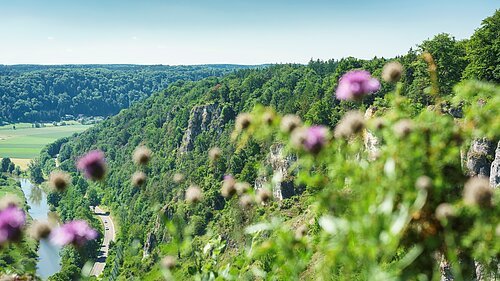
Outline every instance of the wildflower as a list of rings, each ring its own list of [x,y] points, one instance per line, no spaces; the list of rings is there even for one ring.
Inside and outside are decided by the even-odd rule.
[[[248,113],[242,113],[238,115],[236,119],[236,129],[237,131],[241,131],[247,129],[250,125],[252,121],[252,116]]]
[[[138,171],[133,174],[131,180],[133,185],[137,187],[139,187],[143,185],[146,181],[147,180],[147,176],[144,172]]]
[[[373,121],[373,127],[378,130],[380,130],[384,128],[386,124],[385,125],[385,120],[381,118],[375,118]]]
[[[138,165],[144,165],[148,164],[151,158],[152,153],[150,149],[145,146],[138,146],[135,150],[133,154],[133,161]]]
[[[52,171],[49,177],[49,184],[52,189],[62,192],[63,191],[69,186],[71,182],[71,178],[69,174],[65,172],[61,171]]]
[[[21,202],[18,197],[10,194],[6,194],[8,195],[3,196],[0,201],[0,210],[2,210],[10,206],[16,206],[20,205]]]
[[[473,177],[468,180],[465,184],[464,188],[463,199],[465,204],[470,206],[477,205],[485,207],[491,206],[492,202],[493,190],[489,185],[489,181],[483,177]]]
[[[211,161],[215,161],[219,159],[222,153],[222,152],[218,147],[214,147],[210,149],[208,154]]]
[[[184,179],[184,175],[180,173],[175,173],[173,176],[173,181],[176,183],[181,183]]]
[[[253,204],[253,199],[250,195],[246,194],[242,196],[241,197],[239,201],[240,206],[245,209],[250,208]]]
[[[275,119],[275,115],[274,112],[270,111],[267,111],[262,115],[262,119],[265,124],[270,125],[272,124]]]
[[[45,238],[49,237],[50,234],[52,230],[52,226],[47,222],[41,221],[34,221],[28,230],[29,235],[34,239],[37,240],[45,239]]]
[[[236,183],[234,179],[231,175],[226,175],[224,178],[223,184],[221,189],[221,193],[223,197],[228,198],[232,197],[236,192],[235,183]]]
[[[200,188],[198,186],[192,185],[187,189],[185,194],[185,198],[188,203],[198,203],[202,198],[202,192]]]
[[[400,62],[395,61],[394,61],[387,63],[383,68],[382,73],[382,77],[386,82],[390,82],[394,83],[399,81],[401,78],[403,71],[403,67]]]
[[[269,201],[271,199],[272,195],[271,191],[269,189],[265,188],[259,188],[257,192],[257,201],[260,203],[265,203]]]
[[[97,238],[97,232],[88,225],[86,221],[82,220],[74,220],[63,225],[53,231],[50,236],[51,242],[57,245],[63,246],[71,244],[77,246],[82,246],[88,241]]]
[[[418,178],[417,179],[415,183],[415,187],[418,189],[425,190],[429,190],[432,186],[432,179],[427,176],[423,175],[425,176],[421,176]]]
[[[78,170],[82,171],[87,178],[93,180],[99,180],[103,179],[106,171],[106,165],[103,151],[93,150],[88,153],[84,156],[79,159],[77,165]]]
[[[291,134],[290,140],[293,146],[297,148],[303,148],[306,140],[307,138],[307,128],[305,128],[301,127],[294,130],[293,131]]]
[[[236,191],[238,195],[241,195],[247,192],[251,187],[249,186],[251,185],[246,182],[238,182],[234,184]]]
[[[317,154],[323,148],[327,141],[328,130],[326,127],[322,126],[313,126],[309,128],[308,128],[306,132],[306,137],[304,142],[304,146],[305,150],[310,152],[314,154]]]
[[[23,210],[14,204],[10,204],[10,205],[0,211],[0,245],[7,241],[13,241],[19,239],[21,235],[21,231],[26,221],[26,216]]]
[[[301,225],[296,229],[295,234],[295,238],[298,240],[302,239],[307,233],[308,230],[306,225]]]
[[[393,129],[396,135],[400,137],[405,137],[409,135],[412,132],[413,128],[413,123],[411,120],[407,119],[403,119],[394,124]]]
[[[177,262],[175,257],[173,256],[166,256],[162,258],[161,262],[161,266],[165,269],[171,270],[172,269],[175,267]]]
[[[347,138],[355,134],[359,133],[363,129],[365,125],[365,121],[363,115],[358,111],[348,111],[343,117],[337,125],[334,131],[335,138]]]
[[[291,133],[297,128],[301,126],[302,122],[299,116],[291,114],[287,114],[282,118],[280,126],[281,130],[286,133]]]
[[[439,205],[438,206],[435,211],[435,215],[438,220],[445,220],[453,217],[456,215],[456,211],[454,207],[451,204],[447,203],[443,203]]]
[[[380,82],[376,79],[372,77],[368,71],[362,70],[354,70],[348,72],[341,77],[336,91],[336,95],[337,99],[342,100],[357,100],[361,99],[364,95],[370,94],[379,90],[380,88]]]

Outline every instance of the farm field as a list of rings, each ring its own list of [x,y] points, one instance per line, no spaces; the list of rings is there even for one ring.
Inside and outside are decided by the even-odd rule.
[[[47,124],[45,127],[37,128],[33,128],[30,123],[19,123],[15,125],[16,129],[13,129],[13,125],[0,126],[0,158],[9,157],[15,164],[20,166],[22,169],[26,169],[29,162],[40,153],[41,149],[46,145],[60,138],[70,136],[75,133],[82,132],[93,125],[83,125],[76,123],[65,126],[55,126]]]

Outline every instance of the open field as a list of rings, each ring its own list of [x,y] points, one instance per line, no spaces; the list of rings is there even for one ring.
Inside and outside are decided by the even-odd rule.
[[[46,127],[38,128],[32,128],[31,123],[20,123],[15,125],[17,129],[13,129],[13,125],[0,126],[0,158],[5,157],[10,157],[16,165],[18,165],[22,168],[26,168],[29,161],[39,154],[39,153],[44,146],[60,138],[69,136],[75,133],[83,131],[92,126],[78,124],[58,127],[47,124]]]

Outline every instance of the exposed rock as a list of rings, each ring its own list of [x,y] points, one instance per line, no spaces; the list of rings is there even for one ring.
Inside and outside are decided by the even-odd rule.
[[[272,169],[273,175],[271,182],[273,197],[278,200],[282,200],[290,197],[297,193],[296,188],[293,181],[293,176],[289,170],[292,164],[297,160],[295,156],[291,155],[284,156],[283,153],[284,146],[281,144],[275,144],[270,147],[270,152],[266,160],[266,164]],[[255,188],[258,189],[263,188],[265,184],[269,182],[269,178],[266,176],[259,176],[255,181]]]
[[[484,138],[480,139],[474,139],[467,154],[466,166],[467,168],[467,174],[470,176],[479,176],[490,177],[491,157],[494,153],[495,148],[493,142],[490,141]]]
[[[184,153],[189,151],[193,149],[195,138],[201,133],[208,130],[213,129],[218,133],[221,133],[223,129],[222,124],[221,109],[218,105],[214,104],[210,104],[208,105],[196,106],[191,110],[187,128],[184,134],[181,146],[180,145],[179,152]]]
[[[490,185],[494,188],[499,188],[500,186],[500,140],[497,145],[497,146],[494,159],[491,165],[490,172]]]
[[[156,244],[156,237],[154,233],[150,232],[149,232],[147,236],[146,240],[144,244],[143,251],[143,259],[149,256]]]
[[[365,129],[363,137],[364,137],[364,144],[367,151],[369,160],[375,160],[379,153],[380,141],[374,134],[367,129]],[[369,107],[366,111],[364,116],[366,120],[367,119],[372,118],[375,114],[377,110],[377,107]]]

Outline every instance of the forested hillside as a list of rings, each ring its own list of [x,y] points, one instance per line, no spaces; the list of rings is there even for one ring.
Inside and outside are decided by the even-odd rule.
[[[119,280],[131,280],[139,275],[141,280],[159,280],[163,274],[158,263],[163,255],[173,255],[179,260],[173,273],[180,281],[195,275],[209,277],[236,276],[245,280],[265,279],[286,280],[292,276],[310,279],[317,273],[315,266],[321,264],[329,270],[324,276],[343,276],[346,280],[363,279],[375,268],[366,269],[358,264],[351,268],[339,266],[343,259],[335,255],[342,255],[341,245],[352,246],[352,240],[329,244],[320,228],[330,229],[332,233],[348,223],[333,226],[318,218],[323,213],[356,215],[357,210],[341,205],[357,195],[355,184],[370,179],[370,184],[391,187],[403,183],[412,188],[410,194],[393,194],[395,202],[419,198],[413,187],[413,176],[388,183],[375,177],[376,171],[387,174],[393,162],[374,162],[373,173],[363,178],[361,168],[369,165],[356,152],[340,177],[333,177],[338,171],[329,170],[327,164],[357,148],[360,143],[338,147],[332,153],[306,157],[296,153],[284,158],[280,156],[285,149],[279,133],[273,133],[264,126],[253,128],[252,133],[234,141],[235,119],[240,113],[254,111],[248,122],[254,122],[266,110],[258,105],[272,108],[269,126],[277,115],[298,114],[306,125],[320,125],[333,129],[348,111],[358,109],[363,113],[369,108],[382,116],[387,112],[389,119],[397,114],[421,121],[437,137],[427,141],[433,144],[428,154],[439,153],[434,166],[419,165],[420,154],[403,163],[414,164],[416,170],[433,170],[436,174],[435,185],[462,184],[465,179],[456,173],[460,166],[459,149],[448,148],[460,143],[455,131],[451,131],[455,118],[466,120],[462,106],[457,100],[453,87],[464,78],[484,80],[456,88],[468,93],[485,93],[495,103],[484,108],[494,111],[499,96],[498,73],[500,11],[489,17],[469,40],[457,41],[449,34],[440,34],[424,42],[403,56],[392,59],[378,58],[363,60],[353,58],[325,61],[312,61],[307,65],[282,64],[260,69],[240,70],[222,77],[212,77],[194,82],[177,80],[167,88],[81,134],[53,145],[43,151],[37,165],[47,172],[55,168],[52,158],[59,154],[61,169],[71,172],[78,179],[74,163],[80,156],[93,149],[102,150],[106,156],[108,171],[104,182],[73,187],[60,198],[53,197],[53,202],[63,217],[70,218],[78,206],[66,202],[78,200],[91,193],[101,204],[109,206],[120,227],[117,243],[113,245],[105,274]],[[380,90],[360,102],[339,100],[333,97],[341,76],[350,70],[363,69],[380,79],[384,64],[394,60],[400,62],[405,70],[398,86],[382,80]],[[239,181],[263,188],[270,179],[274,201],[265,205],[259,204],[249,211],[238,207],[238,200],[224,198],[219,192],[224,175],[231,175]],[[428,250],[427,245],[413,248],[401,241],[395,257],[376,257],[388,271],[394,264],[414,263],[425,269],[422,276],[433,270],[432,261],[417,258],[418,254]],[[147,182],[139,188],[132,184],[131,176],[137,168],[131,160],[132,153],[140,144],[152,149],[152,161],[143,170],[148,176]],[[312,240],[303,245],[280,229],[266,232],[283,221],[292,231],[307,223]],[[203,200],[194,206],[184,202],[184,192],[190,185],[197,185],[203,190]],[[353,188],[325,194],[321,186],[350,184],[347,180],[348,168],[360,178],[351,178]],[[417,136],[394,146],[409,153],[397,156],[403,159],[415,151],[410,145],[422,145]],[[309,177],[296,171],[293,164],[297,157],[304,158],[311,171],[321,171]],[[482,131],[495,142],[500,136],[497,125],[492,125]],[[209,158],[208,153],[212,147],[219,147],[221,156]],[[252,229],[243,234],[244,227],[263,221],[269,222]],[[495,250],[482,243],[484,256]],[[409,134],[411,125],[400,129],[402,135]],[[498,208],[486,214],[484,226]],[[417,277],[414,271],[393,273]],[[439,196],[458,198],[462,194],[451,195],[441,192]],[[378,274],[374,280],[394,280]],[[273,138],[258,138],[263,133],[272,134]],[[452,161],[445,157],[446,153],[459,158]],[[256,250],[249,259],[245,251]],[[321,255],[310,249],[324,249]],[[240,132],[246,128],[239,119]],[[440,125],[448,130],[435,132]],[[391,169],[411,169],[408,165]],[[370,221],[365,225],[375,225],[380,221]],[[345,249],[345,260],[352,258]],[[484,121],[491,115],[479,115]],[[272,175],[281,170],[279,179]],[[328,252],[329,246],[339,252]],[[421,240],[410,237],[415,244]],[[155,90],[156,86],[149,85],[148,89]],[[116,105],[110,112],[122,107]],[[396,141],[387,141],[387,147]],[[441,165],[438,161],[450,161]]]
[[[199,80],[211,76],[221,76],[237,69],[246,68],[248,66],[227,65],[171,66],[111,65],[72,65],[52,66],[30,65],[16,65],[10,66],[0,65],[0,122],[24,122],[57,121],[66,115],[107,116],[116,114],[122,109],[127,108],[133,103],[147,97],[153,93],[165,88],[171,83],[178,80]]]

